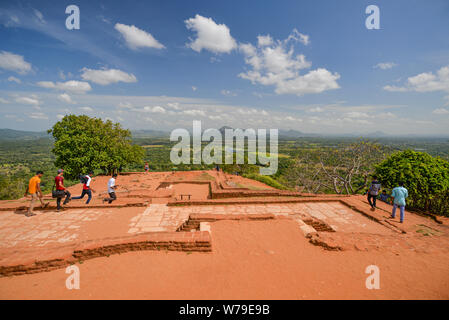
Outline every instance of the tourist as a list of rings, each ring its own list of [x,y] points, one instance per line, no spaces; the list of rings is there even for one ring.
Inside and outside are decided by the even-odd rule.
[[[377,177],[375,176],[373,176],[373,181],[372,181],[368,191],[367,194],[367,199],[373,211],[376,209],[376,200],[381,186],[380,182],[377,181]]]
[[[146,162],[144,168],[145,172],[149,172],[149,166],[148,162]]]
[[[64,183],[64,179],[63,174],[64,170],[62,169],[58,169],[57,173],[59,174],[55,177],[55,184],[57,199],[57,211],[59,212],[61,209],[61,201],[64,196],[65,196],[65,201],[64,199],[63,205],[66,205],[71,199],[71,195],[69,191],[65,188]]]
[[[380,200],[386,203],[389,203],[389,198],[391,197],[387,194],[386,190],[382,190],[382,192],[380,196]]]
[[[33,211],[34,207],[34,203],[38,198],[43,208],[46,208],[49,204],[49,202],[45,203],[43,201],[43,196],[40,185],[41,179],[43,175],[43,171],[37,171],[36,175],[29,180],[29,183],[24,195],[26,197],[29,193],[31,196],[30,205],[28,210],[26,214],[24,214],[28,217],[36,215]]]
[[[117,199],[115,192],[115,190],[118,186],[115,184],[117,175],[118,174],[114,173],[108,182],[108,190],[109,198],[105,198],[103,199],[103,203],[107,201],[108,201],[109,204],[113,203],[111,202]]]
[[[92,197],[92,192],[96,192],[90,186],[91,184],[93,173],[91,170],[88,175],[84,176],[83,188],[82,193],[81,195],[77,197],[73,197],[72,199],[81,199],[87,194],[88,196],[88,200],[87,198],[86,204],[90,204],[89,203]]]
[[[408,190],[403,186],[404,184],[403,182],[399,182],[399,186],[394,188],[392,191],[391,197],[393,198],[393,206],[391,218],[393,219],[395,218],[396,208],[399,207],[400,209],[400,223],[403,223],[404,219],[404,213],[406,202],[405,200],[408,196]]]

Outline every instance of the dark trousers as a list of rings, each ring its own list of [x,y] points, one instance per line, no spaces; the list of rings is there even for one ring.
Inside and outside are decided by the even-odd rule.
[[[376,203],[377,197],[376,195],[372,195],[368,193],[367,199],[371,207],[374,208],[376,207]],[[371,200],[372,198],[372,202]]]
[[[115,192],[111,192],[110,194],[109,192],[109,198],[104,198],[104,201],[108,201],[109,204],[113,202],[112,201],[116,200],[117,198]]]
[[[87,198],[86,204],[90,204],[89,203],[92,197],[92,193],[90,189],[83,189],[82,193],[81,195],[77,197],[73,197],[72,199],[81,199],[87,194],[88,196],[88,200]]]
[[[60,196],[62,197],[57,197],[57,208],[58,210],[61,209],[61,201],[65,194],[65,198],[65,199],[63,203],[64,205],[68,203],[71,199],[71,195],[69,191],[65,190],[63,190],[64,194],[64,195]]]

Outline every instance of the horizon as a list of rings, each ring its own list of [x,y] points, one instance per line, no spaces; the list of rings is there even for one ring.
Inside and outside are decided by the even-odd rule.
[[[430,5],[423,1],[370,2],[288,1],[281,3],[267,2],[262,6],[254,1],[240,3],[237,11],[234,4],[199,1],[193,4],[176,1],[170,3],[130,1],[125,10],[119,1],[98,2],[78,1],[80,12],[80,30],[68,30],[65,25],[67,4],[48,0],[30,5],[19,1],[0,4],[0,116],[0,127],[22,130],[45,131],[66,114],[84,114],[118,122],[134,131],[143,130],[167,131],[177,128],[190,128],[193,120],[201,120],[207,128],[220,128],[227,125],[243,128],[273,128],[322,135],[361,135],[379,132],[388,136],[447,136],[449,124],[449,35],[449,2],[437,0]],[[380,30],[368,30],[365,25],[367,5],[378,5],[380,12]]]

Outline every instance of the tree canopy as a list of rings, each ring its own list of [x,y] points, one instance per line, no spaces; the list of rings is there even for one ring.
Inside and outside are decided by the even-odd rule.
[[[420,209],[429,210],[443,215],[446,212],[435,212],[442,210],[447,210],[447,203],[439,203],[445,198],[447,202],[447,194],[449,191],[449,162],[438,157],[433,157],[427,153],[405,150],[405,151],[394,153],[378,165],[376,167],[375,171],[383,186],[387,188],[392,188],[397,186],[400,181],[404,182],[404,186],[408,189],[409,195],[408,203],[413,207]]]
[[[108,173],[112,172],[119,169],[128,164],[143,162],[144,150],[139,146],[131,144],[131,131],[123,129],[119,123],[113,123],[111,120],[103,121],[99,118],[91,118],[85,115],[67,115],[56,123],[47,133],[51,133],[55,140],[52,152],[56,155],[55,165],[64,169],[66,177],[74,178],[91,170],[100,169]]]

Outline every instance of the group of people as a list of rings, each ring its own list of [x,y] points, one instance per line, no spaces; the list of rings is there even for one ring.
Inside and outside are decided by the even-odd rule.
[[[376,176],[373,176],[373,179],[367,192],[367,199],[373,211],[376,209],[376,201],[379,196],[380,200],[386,203],[391,203],[393,205],[391,217],[394,220],[398,206],[400,210],[400,223],[403,223],[404,219],[404,215],[406,203],[406,199],[408,196],[408,190],[404,186],[404,182],[399,182],[397,187],[393,188],[391,195],[388,195],[386,190],[382,190],[381,194],[379,194],[381,187],[381,183],[378,181]]]
[[[64,197],[63,205],[65,205],[72,200],[81,199],[86,195],[88,196],[86,204],[89,204],[92,198],[92,193],[96,191],[91,186],[92,178],[94,173],[91,171],[86,175],[82,177],[83,188],[80,196],[75,197],[71,197],[71,193],[69,191],[64,185],[64,169],[58,169],[57,175],[54,180],[54,187],[51,195],[56,199],[58,213],[62,209],[61,202]],[[43,175],[43,171],[38,171],[35,176],[30,179],[25,194],[25,198],[29,193],[31,196],[30,205],[26,215],[27,217],[35,215],[33,211],[36,200],[39,200],[43,208],[47,208],[50,202],[44,203],[42,190],[41,189],[41,179]],[[109,180],[107,185],[109,197],[103,198],[103,203],[107,202],[110,204],[117,199],[116,192],[117,187],[116,182],[117,175],[115,172]]]

